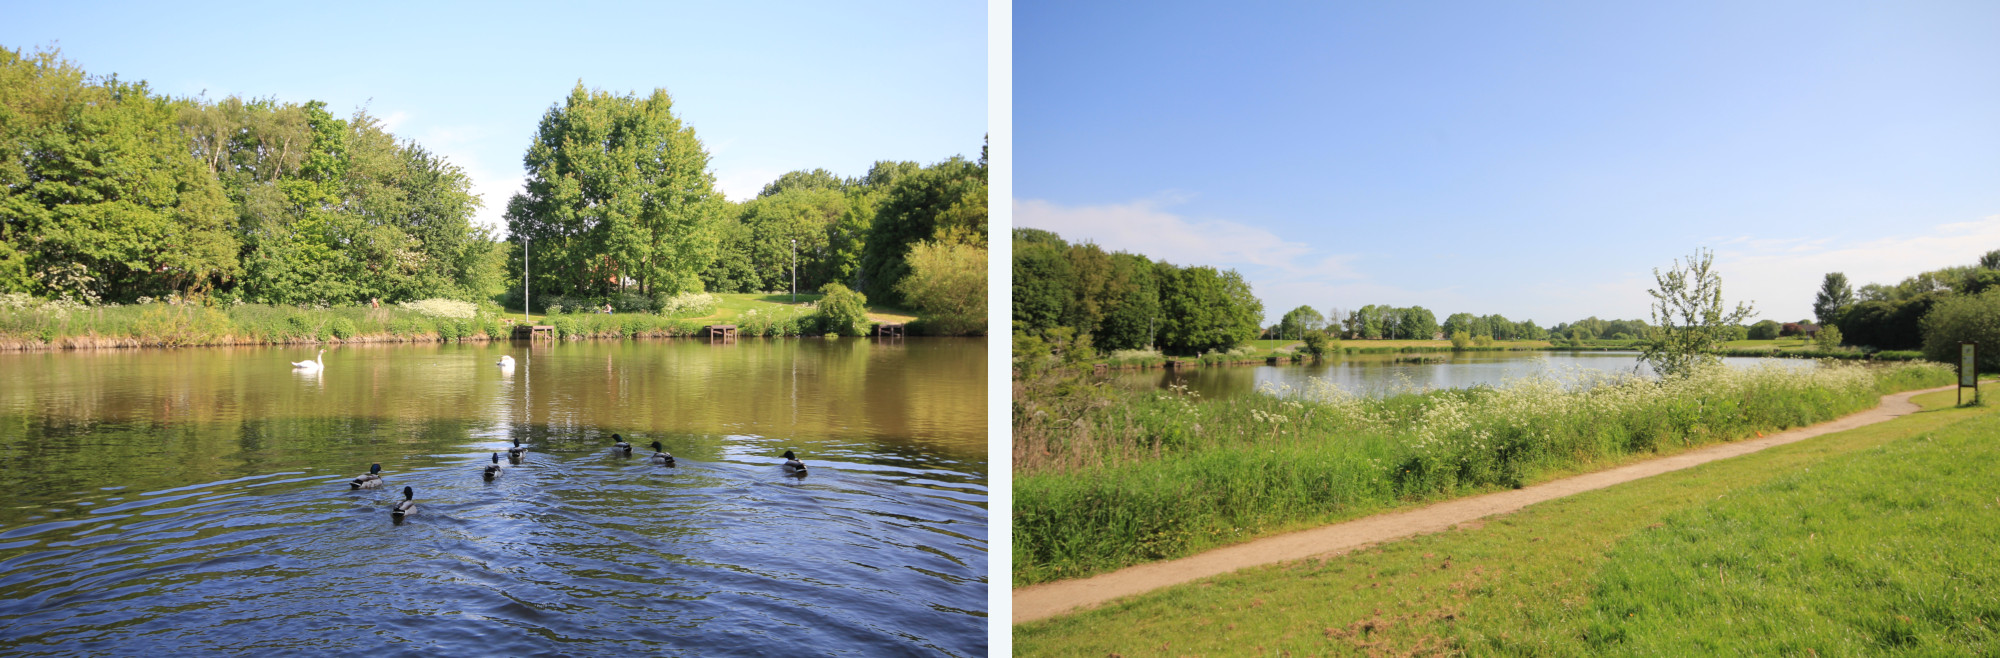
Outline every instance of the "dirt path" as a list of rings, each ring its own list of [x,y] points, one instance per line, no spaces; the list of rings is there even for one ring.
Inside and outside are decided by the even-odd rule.
[[[1870,425],[1915,412],[1920,408],[1909,400],[1913,395],[1951,388],[1943,388],[1886,395],[1878,407],[1820,424],[1799,428],[1765,437],[1724,444],[1514,490],[1442,502],[1418,509],[1377,515],[1313,529],[1265,538],[1176,560],[1140,565],[1088,578],[1047,583],[1013,590],[1013,620],[1015,624],[1061,615],[1123,597],[1259,565],[1314,556],[1343,554],[1365,546],[1448,529],[1452,526],[1490,516],[1512,512],[1532,504],[1733,457],[1821,435]]]

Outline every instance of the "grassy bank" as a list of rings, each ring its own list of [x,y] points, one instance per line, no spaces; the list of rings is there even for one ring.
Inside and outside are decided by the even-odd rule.
[[[523,321],[521,314],[464,305],[459,316],[442,315],[431,309],[414,310],[395,305],[318,308],[253,304],[154,303],[117,306],[89,306],[9,298],[10,304],[0,304],[0,349],[16,350],[356,342],[423,342],[509,339],[513,326]],[[718,295],[716,306],[682,318],[645,313],[531,315],[527,322],[552,325],[564,339],[696,336],[707,324],[738,324],[741,337],[816,335],[812,304],[820,295],[800,295],[799,304],[781,302],[783,295]],[[876,322],[909,322],[915,318],[899,308],[869,307],[868,316]]]
[[[1143,562],[1176,557],[1265,535],[1364,515],[1389,507],[1517,486],[1630,460],[1817,422],[1873,406],[1881,393],[1949,384],[1951,370],[1934,364],[1906,364],[1890,367],[1830,364],[1802,374],[1774,365],[1748,369],[1717,368],[1691,379],[1662,384],[1631,378],[1607,378],[1573,391],[1552,380],[1527,380],[1502,388],[1449,390],[1376,399],[1355,397],[1327,384],[1286,396],[1258,395],[1206,402],[1190,394],[1122,391],[1039,374],[1017,383],[1014,419],[1014,581],[1017,585],[1082,576]]]
[[[1273,565],[1167,589],[1088,612],[1014,627],[1016,655],[1380,654],[1577,655],[1983,655],[2000,650],[2000,604],[1989,594],[2000,586],[2000,573],[1987,558],[2000,548],[2000,529],[1990,522],[2000,486],[1989,474],[2000,465],[2000,407],[1953,408],[1949,392],[1919,396],[1927,412],[1529,507],[1521,512],[1344,556]]]

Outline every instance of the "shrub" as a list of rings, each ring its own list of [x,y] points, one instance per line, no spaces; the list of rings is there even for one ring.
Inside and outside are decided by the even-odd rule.
[[[334,337],[342,340],[346,340],[354,337],[357,333],[355,324],[351,319],[344,317],[337,317],[328,324],[328,329]]]
[[[861,293],[851,290],[839,283],[828,283],[819,290],[825,296],[818,302],[815,317],[818,330],[830,333],[859,336],[866,333],[869,323],[866,313],[866,297]],[[793,329],[796,333],[796,324]]]
[[[1322,358],[1328,351],[1329,338],[1324,332],[1316,330],[1306,332],[1302,338],[1304,345],[1304,352],[1316,359]]]
[[[1453,331],[1450,337],[1451,346],[1455,350],[1463,350],[1472,345],[1472,338],[1468,332],[1464,330]]]
[[[1769,320],[1765,320],[1756,323],[1748,328],[1748,339],[1755,340],[1772,340],[1778,338],[1782,328],[1779,322]]]
[[[970,245],[923,241],[912,245],[907,256],[909,274],[896,285],[896,290],[925,316],[928,325],[938,333],[950,334],[985,333],[987,323],[987,255],[984,249]]]
[[[427,299],[400,303],[401,308],[432,318],[472,319],[477,313],[478,307],[475,303],[438,298]]]
[[[649,297],[635,293],[623,292],[613,295],[609,302],[615,311],[621,313],[646,313],[654,310],[654,301]]]
[[[1833,350],[1840,346],[1842,342],[1842,335],[1836,326],[1830,324],[1822,326],[1814,339],[1819,349],[1824,351]]]
[[[1948,296],[1937,301],[1922,321],[1923,333],[1923,351],[1930,360],[1954,364],[1958,362],[1961,341],[1978,343],[1978,367],[1981,371],[1992,372],[2000,368],[2000,288],[1975,295]]]

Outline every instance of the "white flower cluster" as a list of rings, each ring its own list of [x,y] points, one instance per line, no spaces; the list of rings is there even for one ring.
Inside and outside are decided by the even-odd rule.
[[[439,298],[428,299],[398,303],[403,308],[433,318],[471,319],[477,315],[477,305],[473,303]]]
[[[669,316],[690,315],[697,316],[711,314],[719,300],[715,295],[704,293],[687,292],[678,294],[663,301],[658,313]]]

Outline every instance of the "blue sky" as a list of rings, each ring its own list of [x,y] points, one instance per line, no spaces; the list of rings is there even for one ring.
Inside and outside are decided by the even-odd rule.
[[[876,160],[911,160],[927,164],[958,155],[976,157],[987,128],[987,9],[980,3],[875,2],[744,5],[737,3],[560,3],[416,2],[374,3],[64,3],[0,1],[0,45],[15,49],[54,45],[88,72],[143,80],[168,96],[273,96],[286,101],[323,100],[342,117],[363,105],[396,133],[444,155],[470,173],[487,204],[479,219],[494,225],[524,176],[520,161],[541,115],[578,83],[619,93],[668,89],[678,114],[704,140],[719,187],[733,199],[745,199],[784,171],[818,168],[859,176]]]
[[[1139,10],[1123,4],[1037,1],[1014,5],[1014,223],[1178,263],[1235,267],[1250,279],[1272,318],[1300,304],[1351,309],[1367,304],[1421,305],[1438,313],[1496,313],[1549,326],[1586,317],[1647,317],[1652,273],[1701,247],[1713,248],[1729,301],[1754,300],[1760,318],[1810,318],[1812,297],[1826,271],[1844,271],[1857,286],[1972,261],[2000,245],[2000,42],[2000,3],[1881,3],[1273,3],[1239,7],[1172,2]]]

